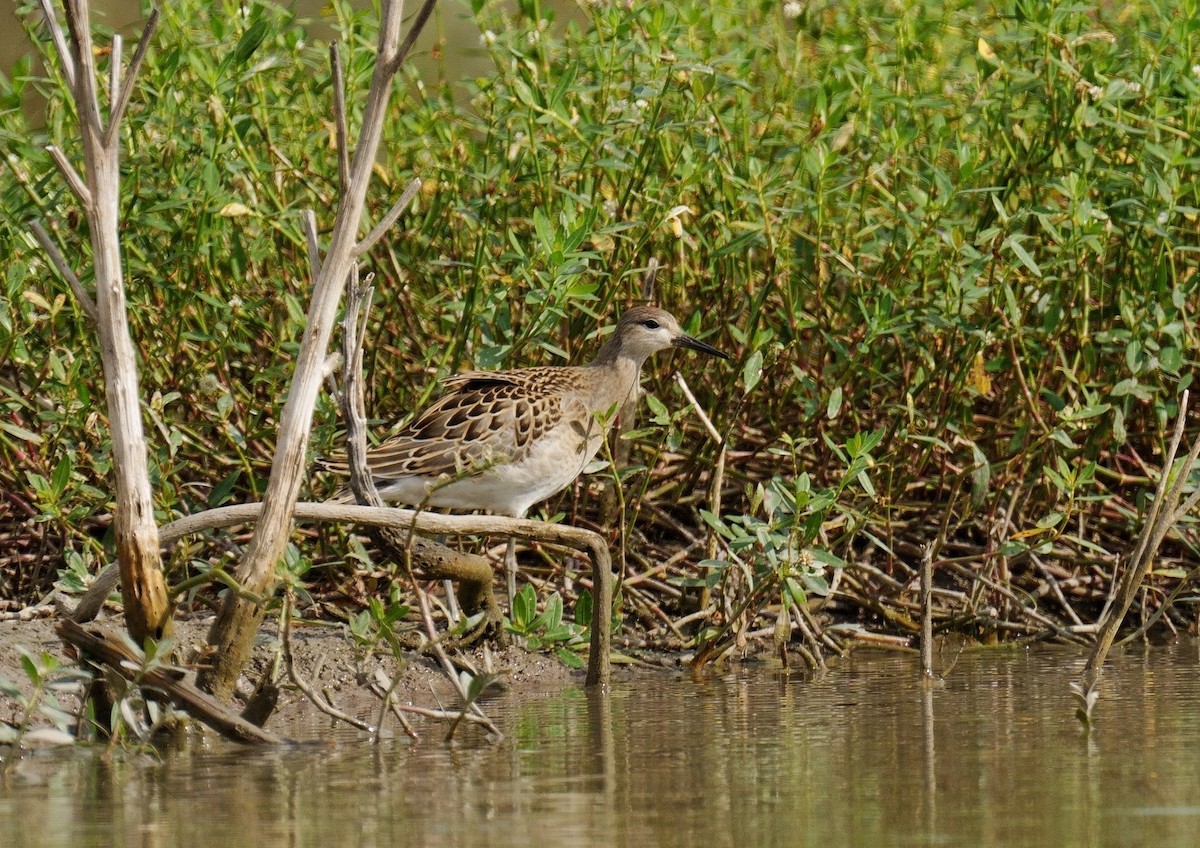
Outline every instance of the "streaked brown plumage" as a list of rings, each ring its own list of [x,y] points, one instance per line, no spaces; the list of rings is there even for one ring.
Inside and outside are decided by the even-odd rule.
[[[578,476],[598,451],[614,413],[637,388],[641,365],[655,351],[680,346],[727,359],[719,350],[682,333],[674,317],[657,307],[641,306],[626,310],[613,334],[589,365],[531,368],[497,372],[469,371],[451,377],[445,383],[447,391],[405,428],[368,451],[367,463],[384,500],[521,517],[534,504],[562,490]],[[345,460],[324,461],[324,467],[346,474]]]

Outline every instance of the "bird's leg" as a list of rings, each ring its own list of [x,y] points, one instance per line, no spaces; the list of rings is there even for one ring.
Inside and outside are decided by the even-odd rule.
[[[509,603],[510,617],[512,616],[513,607],[516,591],[516,584],[517,566],[515,546],[515,538],[510,537],[507,544],[504,560],[507,584],[507,590]]]

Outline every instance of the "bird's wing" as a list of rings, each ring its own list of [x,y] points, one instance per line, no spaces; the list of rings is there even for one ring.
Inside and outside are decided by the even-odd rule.
[[[563,415],[562,382],[553,372],[560,369],[546,368],[506,372],[463,372],[446,380],[447,392],[403,429],[367,451],[367,464],[373,476],[386,479],[414,475],[431,476],[460,474],[502,463],[520,461],[527,453],[531,444],[559,423]],[[327,460],[324,467],[345,473],[344,456],[341,462]]]

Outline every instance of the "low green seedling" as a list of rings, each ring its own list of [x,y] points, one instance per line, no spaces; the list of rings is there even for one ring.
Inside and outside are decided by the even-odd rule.
[[[547,598],[542,612],[537,612],[537,597],[532,585],[526,583],[514,598],[511,617],[506,620],[505,630],[524,639],[529,650],[550,650],[565,664],[572,668],[582,668],[585,663],[580,653],[587,644],[588,627],[578,622],[591,620],[592,597],[586,590],[582,592],[576,606],[575,622],[563,621],[564,606],[561,596],[556,591]]]

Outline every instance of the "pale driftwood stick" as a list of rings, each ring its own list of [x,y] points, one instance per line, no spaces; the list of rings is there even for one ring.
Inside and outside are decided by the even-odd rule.
[[[30,228],[35,238],[46,253],[61,276],[65,279],[80,305],[94,324],[99,318],[96,304],[90,293],[86,290],[50,235],[39,221],[35,221],[30,224]]]
[[[393,225],[411,202],[422,184],[420,178],[415,178],[409,184],[399,199],[379,223],[354,249],[355,257],[361,257],[382,238]]]
[[[54,145],[48,145],[46,149],[70,189],[80,204],[85,207],[90,207],[92,203],[91,194],[83,179],[78,172],[70,163],[60,148]]]
[[[144,28],[123,84],[120,88],[119,94],[114,95],[110,105],[109,123],[105,133],[104,142],[106,146],[111,145],[117,132],[132,95],[133,86],[146,55],[160,16],[160,10],[153,8]],[[115,89],[119,76],[120,36],[115,36],[112,59],[112,82]]]
[[[680,387],[692,409],[697,415],[710,437],[719,445],[723,445],[724,440],[709,417],[700,405],[682,374],[678,371],[673,374],[673,378]]]
[[[398,63],[402,9],[400,3],[384,0],[375,67],[347,189],[342,195],[330,243],[317,277],[292,381],[280,418],[279,435],[267,489],[262,504],[262,520],[239,567],[237,580],[254,595],[272,594],[276,585],[275,569],[288,540],[301,484],[314,409],[323,377],[323,366],[338,306],[354,260],[353,251],[392,90]],[[228,592],[208,639],[216,650],[216,664],[200,676],[199,686],[223,700],[231,695],[235,682],[247,662],[265,611],[262,607]]]
[[[67,0],[64,11],[71,41],[62,46],[59,30],[54,44],[73,60],[72,94],[79,117],[86,186],[56,146],[50,153],[85,209],[92,246],[96,292],[97,326],[111,433],[116,496],[114,526],[118,561],[121,569],[126,626],[136,642],[169,634],[172,625],[152,503],[135,352],[129,331],[120,249],[119,223],[120,153],[116,132],[104,128],[98,99],[97,78],[86,0]],[[47,4],[43,6],[52,35],[58,25]],[[129,74],[124,84],[131,87],[135,76]]]
[[[339,191],[346,192],[349,183],[350,169],[348,131],[345,102],[345,88],[344,75],[337,41],[332,41],[329,46],[333,91],[333,101],[335,120],[335,133],[339,170]]]
[[[190,715],[227,738],[241,743],[282,744],[290,741],[265,730],[229,712],[223,705],[166,669],[141,670],[141,659],[120,639],[97,626],[86,627],[69,619],[62,619],[55,626],[56,632],[63,641],[75,646],[80,652],[106,665],[119,674],[145,688],[160,692]]]
[[[50,5],[50,0],[39,0],[39,4],[42,10],[44,20],[50,32],[53,43],[63,69],[64,76],[69,86],[73,91],[75,85],[75,64],[71,53],[67,46],[62,29]]]
[[[451,535],[510,535],[527,540],[559,545],[588,553],[592,559],[594,607],[604,601],[611,612],[612,596],[611,556],[604,541],[598,534],[585,529],[533,520],[485,515],[446,515],[389,507],[369,507],[349,504],[300,502],[295,507],[296,520],[393,527],[401,531]],[[261,502],[220,507],[182,518],[163,526],[159,534],[162,543],[167,544],[194,533],[257,521],[264,510]],[[610,616],[594,618],[588,674],[588,683],[607,682],[610,670],[608,650],[611,644]],[[102,599],[116,586],[120,574],[111,566],[99,575],[84,599],[105,588]],[[72,618],[79,620],[78,607]],[[605,650],[599,651],[601,642]]]
[[[1147,512],[1142,531],[1132,554],[1125,561],[1126,570],[1102,619],[1094,648],[1085,665],[1083,686],[1078,688],[1090,697],[1089,712],[1101,670],[1118,630],[1149,570],[1161,544],[1179,516],[1179,500],[1190,473],[1200,455],[1200,437],[1196,440],[1176,476],[1172,478],[1173,466],[1183,435],[1190,393],[1186,390],[1181,394],[1179,410],[1170,445],[1164,459],[1154,498]]]
[[[934,550],[932,545],[927,545],[923,553],[920,571],[921,644],[920,651],[921,672],[924,677],[930,679],[934,678],[933,661],[933,639],[932,614],[933,568]]]
[[[459,721],[464,720],[486,726],[495,734],[502,736],[492,723],[485,717],[481,718],[473,714],[457,712],[446,710],[426,708],[417,706],[396,704],[395,709],[414,715],[418,715],[426,718],[450,721]]]

